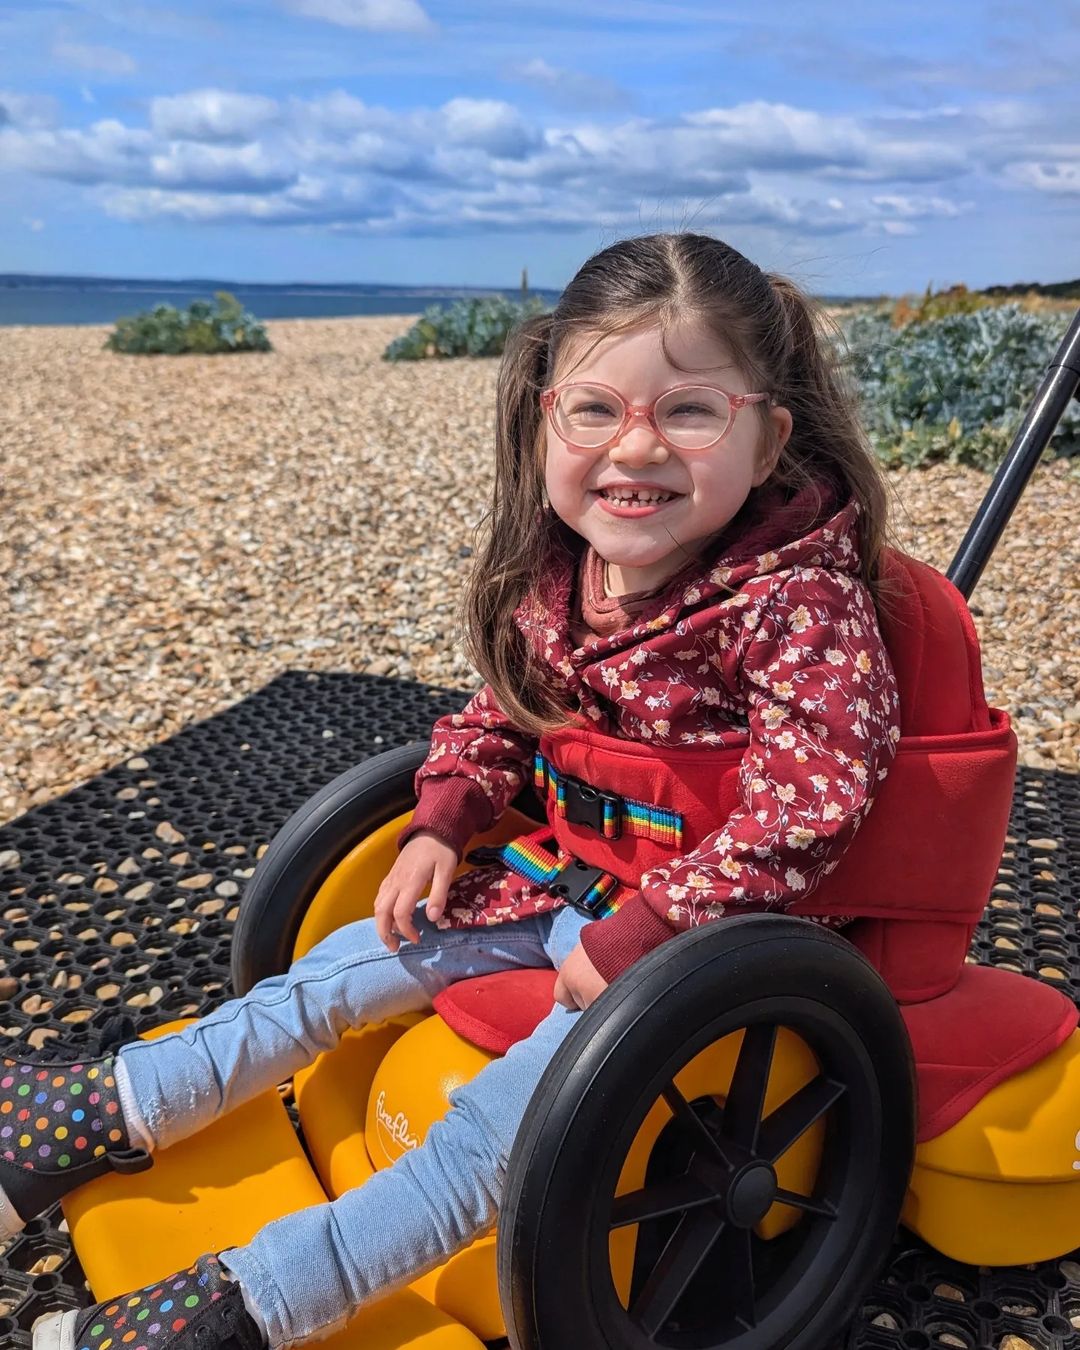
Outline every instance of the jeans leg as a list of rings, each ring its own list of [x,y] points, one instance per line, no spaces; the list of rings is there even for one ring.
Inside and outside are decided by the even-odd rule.
[[[374,919],[358,921],[334,932],[284,973],[262,981],[244,996],[230,1001],[182,1031],[151,1041],[136,1041],[122,1048],[118,1058],[132,1099],[157,1148],[193,1134],[223,1114],[278,1083],[335,1046],[346,1029],[431,1007],[433,996],[454,981],[519,966],[533,967],[551,964],[544,945],[553,923],[550,913],[495,927],[438,929],[420,908],[416,915],[419,943],[403,941],[397,953],[390,952],[375,933]]]
[[[549,962],[554,968],[559,969],[570,954],[579,943],[581,931],[588,923],[594,921],[567,904],[552,913],[552,922],[551,927],[544,940],[544,946],[547,953]]]
[[[260,1230],[247,1246],[222,1253],[222,1261],[239,1279],[267,1325],[270,1346],[276,1348],[326,1334],[351,1317],[360,1306],[403,1285],[437,1265],[494,1224],[512,1145],[536,1084],[580,1013],[556,1005],[532,1034],[451,1094],[451,1110],[431,1127],[423,1144],[339,1199],[280,1218]]]

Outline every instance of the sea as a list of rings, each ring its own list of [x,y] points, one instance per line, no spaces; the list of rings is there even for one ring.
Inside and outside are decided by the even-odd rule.
[[[164,303],[182,309],[197,299],[212,300],[216,290],[229,291],[260,320],[420,313],[431,305],[445,307],[460,299],[501,294],[512,300],[521,300],[522,288],[414,287],[372,284],[246,283],[200,279],[160,280],[0,274],[0,325],[108,325],[123,317]],[[560,292],[530,288],[528,294],[553,305]]]

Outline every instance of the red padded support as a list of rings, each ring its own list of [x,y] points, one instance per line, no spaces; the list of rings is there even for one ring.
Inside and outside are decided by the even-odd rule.
[[[1077,1007],[1059,991],[1038,980],[988,966],[966,965],[954,989],[937,999],[900,1008],[912,1042],[918,1074],[919,1096],[919,1142],[934,1137],[956,1123],[995,1086],[1043,1059],[1064,1042],[1077,1026]]]
[[[991,724],[983,687],[979,646],[971,615],[960,592],[940,573],[928,565],[888,547],[881,554],[880,569],[884,597],[878,613],[881,630],[897,678],[903,736],[933,736],[987,730]]]
[[[945,1132],[997,1084],[1038,1062],[1063,1043],[1077,1025],[1077,1007],[1060,992],[1036,980],[991,967],[966,965],[953,989],[942,997],[900,1008],[914,1049],[919,1088],[918,1137],[920,1142]],[[549,969],[511,970],[459,982],[442,991],[434,1000],[436,1011],[453,1030],[480,1048],[499,1055],[530,1034],[552,1008],[556,971]]]
[[[464,980],[451,985],[434,997],[434,1009],[452,1029],[472,1044],[491,1053],[503,1054],[516,1042],[527,1038],[554,1006],[554,987],[558,972],[550,968],[510,970]]]

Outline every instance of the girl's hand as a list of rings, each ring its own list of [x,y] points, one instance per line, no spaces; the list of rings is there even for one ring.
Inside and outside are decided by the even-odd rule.
[[[391,952],[398,952],[402,936],[414,942],[420,941],[413,917],[419,900],[427,893],[429,897],[426,908],[427,916],[435,922],[442,916],[447,900],[449,886],[459,863],[456,850],[432,831],[420,830],[404,845],[376,895],[374,913],[377,935]]]
[[[554,995],[556,1002],[570,1009],[585,1009],[607,988],[607,983],[596,969],[579,942],[560,967],[554,990]]]

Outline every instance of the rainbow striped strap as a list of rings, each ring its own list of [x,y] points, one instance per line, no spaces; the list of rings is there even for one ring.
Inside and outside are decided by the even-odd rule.
[[[556,854],[543,846],[555,837],[549,826],[532,833],[519,837],[501,846],[481,846],[466,854],[466,861],[478,864],[498,862],[528,881],[546,887],[553,895],[592,917],[603,918],[617,910],[629,888],[623,888],[615,876],[599,868],[590,867],[560,849]]]
[[[677,848],[683,845],[683,817],[679,812],[596,788],[570,775],[561,774],[538,750],[534,757],[534,786],[544,799],[554,794],[557,815],[574,823],[592,824],[606,839],[617,839],[623,832]],[[590,811],[587,818],[576,804],[582,788],[587,789]]]

